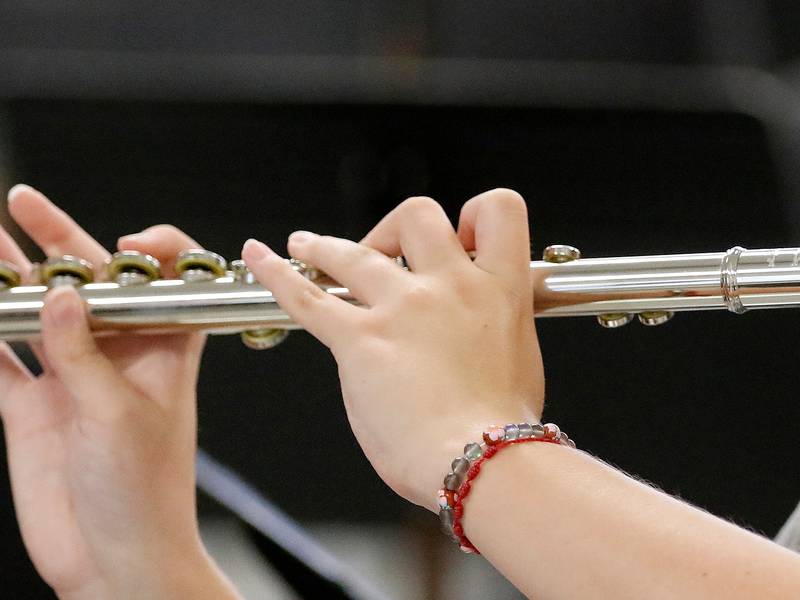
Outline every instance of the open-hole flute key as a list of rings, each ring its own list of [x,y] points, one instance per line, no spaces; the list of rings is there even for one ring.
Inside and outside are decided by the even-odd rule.
[[[215,334],[239,333],[248,346],[260,349],[273,347],[285,339],[289,330],[300,328],[280,307],[270,292],[255,281],[242,261],[227,262],[223,257],[206,250],[188,250],[177,256],[175,279],[163,279],[157,259],[134,252],[118,252],[107,262],[104,281],[96,281],[93,266],[76,256],[51,257],[33,269],[37,284],[22,284],[17,267],[0,262],[0,340],[32,340],[40,335],[39,316],[47,289],[56,285],[74,285],[89,307],[90,325],[97,335],[123,334],[127,332],[152,333],[200,330]],[[594,316],[604,327],[615,328],[637,319],[647,326],[664,324],[675,312],[725,310],[739,315],[749,310],[800,307],[800,248],[748,250],[737,246],[725,252],[598,258],[584,258],[576,248],[564,244],[546,247],[541,261],[530,262],[535,301],[533,309],[536,318]],[[327,292],[350,303],[357,303],[348,290],[309,265],[291,260],[292,267]],[[402,259],[397,260],[398,268],[408,268]]]

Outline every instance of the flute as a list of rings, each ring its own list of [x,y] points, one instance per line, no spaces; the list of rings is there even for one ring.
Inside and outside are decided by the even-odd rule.
[[[197,330],[215,334],[239,333],[248,346],[259,349],[272,347],[284,339],[290,330],[301,328],[281,308],[269,290],[257,283],[242,261],[227,262],[211,251],[191,250],[180,254],[176,263],[177,279],[162,279],[157,259],[130,251],[115,254],[107,265],[108,282],[93,282],[94,271],[86,261],[70,256],[51,258],[35,268],[38,285],[20,285],[19,273],[9,263],[0,264],[0,339],[8,341],[32,340],[40,335],[39,315],[48,288],[58,285],[75,285],[88,306],[90,327],[96,334],[157,333]],[[593,316],[606,328],[617,328],[636,319],[649,327],[667,322],[677,311],[727,310],[738,315],[748,310],[800,306],[800,248],[748,250],[737,246],[725,252],[600,258],[581,258],[578,250],[570,245],[547,246],[541,261],[530,262],[535,318]],[[310,266],[291,260],[293,267],[328,293],[350,303],[358,304],[348,290]]]

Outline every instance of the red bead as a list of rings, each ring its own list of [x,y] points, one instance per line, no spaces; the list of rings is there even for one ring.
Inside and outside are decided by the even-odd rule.
[[[493,446],[500,443],[504,441],[505,435],[505,428],[498,426],[492,426],[483,432],[483,439],[485,443],[489,446]]]
[[[464,508],[463,504],[471,490],[471,483],[479,475],[482,465],[501,449],[516,443],[533,442],[540,442],[559,443],[561,436],[560,428],[553,424],[548,424],[544,426],[545,433],[544,437],[536,438],[520,438],[513,440],[505,440],[505,429],[491,426],[484,434],[484,440],[487,445],[482,456],[474,461],[464,477],[463,482],[454,498],[455,503],[452,508],[453,512],[453,532],[459,540],[462,550],[466,552],[480,553],[465,535],[461,523],[464,513]],[[503,430],[502,437],[499,437],[500,432],[493,433],[493,430]],[[572,441],[565,436],[565,444]]]
[[[440,489],[438,493],[437,499],[440,509],[447,507],[451,508],[455,505],[456,495],[455,491],[444,489]]]
[[[559,441],[561,436],[559,427],[552,423],[548,423],[543,425],[544,433],[544,438],[550,440]]]

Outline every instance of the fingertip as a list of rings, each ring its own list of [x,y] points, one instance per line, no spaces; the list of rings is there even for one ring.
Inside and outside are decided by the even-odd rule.
[[[44,194],[31,186],[21,183],[13,186],[8,193],[8,200],[9,204],[18,203],[19,200],[24,199],[44,201],[48,201]]]
[[[246,263],[257,263],[276,255],[267,245],[255,239],[251,238],[244,243],[242,250],[242,256]]]
[[[8,198],[8,209],[11,214],[24,228],[31,225],[50,218],[52,214],[42,210],[48,207],[55,209],[58,208],[40,192],[32,187],[25,184],[17,184],[9,191]]]
[[[26,194],[34,193],[36,191],[32,187],[26,184],[21,183],[13,186],[9,191],[7,197],[9,205],[20,197]]]
[[[317,235],[309,231],[301,230],[292,232],[288,238],[288,242],[294,244],[302,244],[312,240]]]
[[[503,201],[511,203],[515,205],[521,205],[525,206],[526,202],[523,196],[518,192],[510,188],[500,187],[488,191],[486,193],[499,198],[503,199],[499,201]]]

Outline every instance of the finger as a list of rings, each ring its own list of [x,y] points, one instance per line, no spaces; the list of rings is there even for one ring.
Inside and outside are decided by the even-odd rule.
[[[4,343],[0,343],[0,385],[3,389],[3,393],[0,397],[0,412],[2,416],[7,444],[25,430],[26,424],[38,421],[37,417],[48,416],[41,411],[49,407],[43,405],[39,398],[23,393],[24,387],[35,379],[34,377],[9,346]]]
[[[11,398],[13,398],[16,389],[25,384],[33,380],[33,376],[27,368],[6,343],[0,343],[0,384],[3,388],[4,392],[0,398],[0,411],[4,410]]]
[[[465,249],[475,249],[475,264],[486,271],[499,275],[518,278],[528,274],[530,259],[530,244],[527,208],[524,199],[514,191],[506,189],[495,189],[476,196],[467,202],[462,208],[458,228],[458,238]]]
[[[17,267],[23,279],[27,277],[30,270],[30,262],[10,235],[0,226],[0,260],[10,263]]]
[[[404,255],[412,270],[423,272],[440,268],[447,265],[468,263],[468,259],[446,215],[440,205],[430,198],[422,197],[414,197],[403,202],[379,222],[360,243],[391,256]]]
[[[48,256],[56,256],[71,254],[86,259],[99,269],[108,257],[108,252],[63,211],[52,203],[41,193],[26,185],[17,185],[9,196],[9,209],[11,216],[42,250]]]
[[[196,241],[179,229],[171,225],[162,224],[148,228],[139,233],[121,237],[118,241],[118,250],[133,250],[154,256],[160,262],[165,276],[173,276],[175,263],[180,252],[201,247]]]
[[[338,334],[349,327],[359,316],[361,309],[351,305],[327,293],[295,271],[290,265],[262,243],[255,240],[248,240],[243,247],[242,256],[251,271],[258,281],[271,291],[283,310],[287,312],[293,320],[302,326],[328,347],[332,346]]]
[[[22,277],[22,282],[31,282],[31,263],[11,236],[0,226],[0,259],[11,263],[17,267]],[[8,197],[9,210],[12,203],[17,199],[18,195],[26,193],[29,188],[24,185],[16,185],[9,190]],[[30,347],[43,369],[47,369],[47,362],[41,349],[40,344],[31,342]]]
[[[299,231],[292,234],[289,238],[288,248],[290,256],[318,268],[341,284],[347,287],[358,300],[365,304],[372,306],[381,298],[388,295],[395,296],[397,290],[410,275],[400,268],[395,261],[383,254],[367,246],[343,239],[329,236],[321,236],[305,231]]]
[[[30,271],[30,262],[17,244],[4,228],[0,227],[0,260],[8,262],[16,266],[24,278],[27,278]],[[8,202],[11,203],[19,192],[20,186],[15,186],[8,192]]]
[[[4,392],[0,395],[0,413],[2,417],[5,437],[8,445],[35,431],[42,431],[45,426],[63,417],[59,415],[60,404],[58,398],[35,392],[35,388],[27,386],[34,382],[35,378],[10,347],[6,344],[0,344],[0,384]]]
[[[43,344],[52,370],[75,401],[78,412],[85,417],[101,420],[120,414],[129,400],[137,395],[109,360],[98,348],[88,326],[86,307],[72,286],[61,286],[48,292],[41,315]]]

